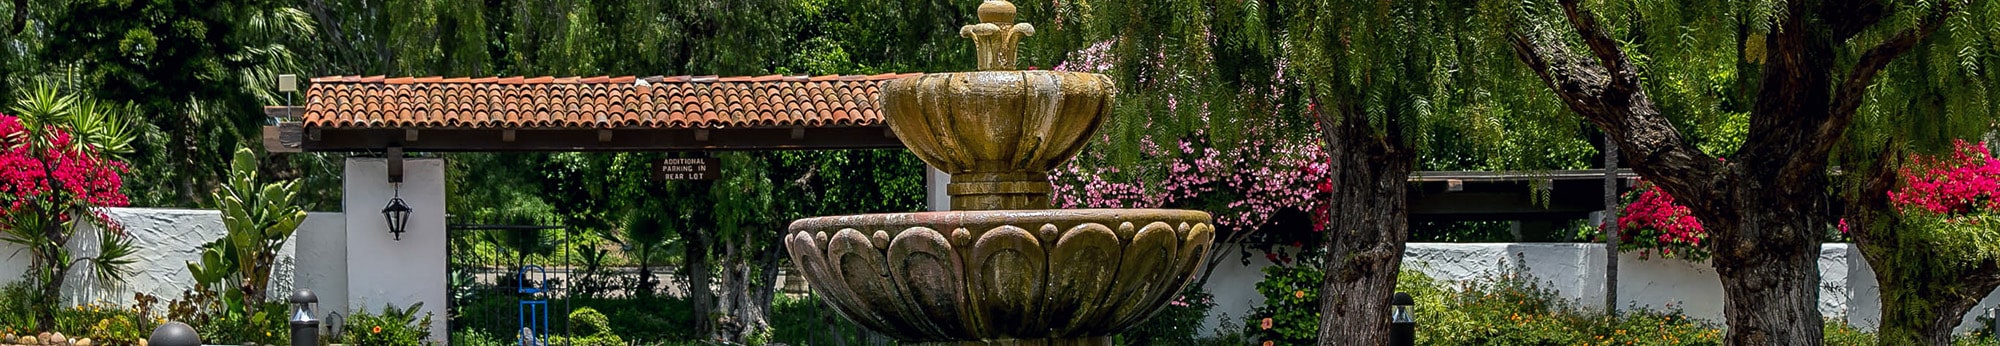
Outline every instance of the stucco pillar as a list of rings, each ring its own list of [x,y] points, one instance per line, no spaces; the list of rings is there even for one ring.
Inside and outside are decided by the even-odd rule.
[[[345,163],[343,204],[346,220],[348,290],[350,311],[379,312],[385,304],[402,308],[420,302],[424,304],[422,311],[432,313],[432,337],[443,343],[448,332],[446,323],[447,291],[444,180],[444,160],[431,158],[404,159],[400,196],[412,210],[400,241],[394,240],[381,211],[395,194],[394,188],[387,181],[387,164],[383,158],[348,158]]]

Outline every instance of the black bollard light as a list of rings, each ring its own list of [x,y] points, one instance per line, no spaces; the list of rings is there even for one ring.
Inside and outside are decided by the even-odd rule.
[[[1396,292],[1391,301],[1392,306],[1390,340],[1389,344],[1393,346],[1409,346],[1414,345],[1416,322],[1414,312],[1414,302],[1409,294],[1402,292]]]
[[[291,330],[291,346],[320,346],[319,333],[320,321],[313,316],[312,305],[318,301],[315,294],[309,290],[301,289],[292,293],[288,299],[294,306],[294,313],[289,322]]]
[[[196,330],[187,324],[180,322],[170,322],[160,326],[154,330],[147,340],[148,346],[201,346],[202,342]]]
[[[2000,306],[1995,306],[1997,307],[1988,308],[1989,324],[1989,337],[1996,341],[2000,341]]]

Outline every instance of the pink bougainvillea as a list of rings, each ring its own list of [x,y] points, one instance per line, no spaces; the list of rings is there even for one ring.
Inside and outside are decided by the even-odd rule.
[[[1227,126],[1239,136],[1219,136],[1208,131],[1178,129],[1154,131],[1137,139],[1138,160],[1119,166],[1102,150],[1088,150],[1051,173],[1056,206],[1067,208],[1181,208],[1211,212],[1222,242],[1238,242],[1263,251],[1273,262],[1289,262],[1292,258],[1283,247],[1310,248],[1322,240],[1328,206],[1326,195],[1331,191],[1326,157],[1314,135],[1283,136],[1277,109],[1282,109],[1285,90],[1274,87],[1268,90],[1244,90],[1244,94],[1264,99],[1220,106],[1203,100],[1183,99],[1173,92],[1160,92],[1168,114],[1195,114],[1194,130]],[[1052,70],[1106,73],[1118,65],[1110,41],[1098,42],[1074,53]],[[1269,112],[1271,116],[1244,117],[1226,124],[1211,124],[1209,114],[1220,112]],[[1141,84],[1177,85],[1179,76],[1166,75],[1167,81],[1141,80]],[[1279,218],[1302,222],[1274,227]],[[1285,66],[1279,65],[1273,78],[1284,78]],[[1114,140],[1108,133],[1096,138],[1102,144]],[[1149,62],[1165,70],[1167,58]]]
[[[1147,156],[1157,159],[1160,179],[1125,179],[1129,177],[1146,176],[1156,172],[1129,172],[1137,168],[1122,168],[1109,165],[1093,166],[1080,160],[1071,162],[1052,173],[1057,205],[1064,208],[1125,208],[1192,207],[1218,197],[1219,209],[1209,211],[1215,214],[1217,227],[1228,229],[1254,229],[1267,223],[1279,212],[1288,209],[1322,214],[1326,206],[1320,194],[1330,192],[1331,184],[1326,181],[1325,158],[1317,146],[1277,144],[1260,139],[1251,139],[1225,150],[1208,146],[1204,136],[1192,139],[1176,140],[1171,151],[1161,148],[1150,138],[1142,139],[1141,147]],[[1324,223],[1315,225],[1314,231],[1324,230]]]
[[[122,173],[128,169],[124,163],[112,160],[84,145],[75,145],[67,132],[52,127],[43,129],[39,143],[34,143],[23,122],[17,117],[0,114],[0,207],[0,218],[11,219],[26,217],[52,217],[67,222],[71,211],[94,207],[123,206],[130,202],[122,192]],[[91,215],[102,220],[103,216],[93,211]],[[30,213],[39,215],[20,215]]]
[[[1688,207],[1676,203],[1673,197],[1656,185],[1642,181],[1636,189],[1626,194],[1628,201],[1617,219],[1620,226],[1620,251],[1639,250],[1645,255],[1655,250],[1668,257],[1678,257],[1693,261],[1705,260],[1710,254],[1703,243],[1707,236],[1706,231]]]
[[[1985,211],[2000,210],[2000,184],[2000,161],[1993,158],[1983,142],[1975,144],[1955,139],[1953,153],[1947,157],[1932,157],[1911,155],[1911,164],[1898,171],[1903,180],[1900,187],[1888,193],[1891,202],[1905,210],[1916,209],[1949,216]]]

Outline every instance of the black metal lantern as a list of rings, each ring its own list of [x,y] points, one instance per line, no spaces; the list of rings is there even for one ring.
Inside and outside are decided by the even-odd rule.
[[[400,234],[405,233],[408,220],[412,210],[399,196],[399,190],[398,195],[392,198],[389,203],[382,211],[387,221],[390,233],[394,236],[396,241],[400,241]]]
[[[400,185],[403,180],[403,149],[397,146],[386,148],[385,157],[387,180],[392,186],[393,192],[392,198],[387,206],[382,211],[389,226],[389,230],[394,236],[396,241],[400,241],[400,235],[405,232],[409,216],[412,210],[400,197]]]

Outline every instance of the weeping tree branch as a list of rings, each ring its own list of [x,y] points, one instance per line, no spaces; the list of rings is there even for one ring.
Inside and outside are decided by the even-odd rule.
[[[1605,131],[1606,136],[1617,142],[1621,153],[1636,171],[1677,196],[1694,201],[1714,201],[1689,206],[1710,215],[1725,215],[1729,213],[1722,205],[1727,199],[1714,188],[1718,183],[1704,178],[1721,176],[1723,166],[1714,158],[1693,147],[1649,99],[1630,60],[1607,31],[1598,25],[1593,15],[1580,8],[1577,0],[1561,0],[1565,15],[1591,52],[1591,58],[1583,57],[1560,40],[1543,37],[1516,23],[1509,37],[1515,51],[1570,109]]]
[[[1874,223],[1878,217],[1894,217],[1893,207],[1887,196],[1896,184],[1899,173],[1893,168],[1900,164],[1891,143],[1885,143],[1876,155],[1876,159],[1865,167],[1866,171],[1855,173],[1867,175],[1860,178],[1860,188],[1851,192],[1846,198],[1847,205],[1842,215],[1862,226],[1849,231],[1849,236],[1856,239],[1857,243],[1872,244],[1881,239],[1881,235],[1872,233],[1866,225]]]
[[[1842,136],[1849,127],[1875,77],[1895,59],[1913,49],[1917,43],[1935,33],[1952,11],[1948,4],[1936,14],[1928,17],[1916,28],[1908,29],[1898,33],[1866,51],[1840,82],[1834,92],[1829,118],[1817,129],[1818,137],[1823,139],[1816,144],[1814,152],[1828,152],[1837,141],[1833,140]]]
[[[1643,93],[1639,86],[1639,78],[1629,59],[1625,55],[1615,40],[1610,37],[1608,33],[1598,25],[1594,15],[1582,12],[1576,0],[1563,0],[1561,2],[1566,17],[1577,30],[1582,39],[1609,78],[1604,84],[1604,88],[1617,92],[1629,94],[1634,92]]]

